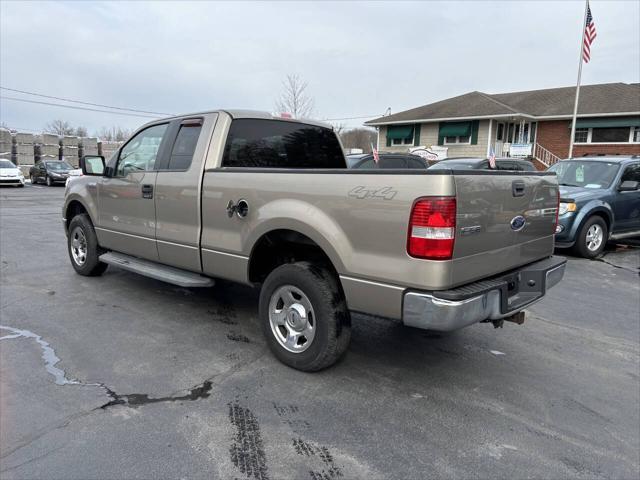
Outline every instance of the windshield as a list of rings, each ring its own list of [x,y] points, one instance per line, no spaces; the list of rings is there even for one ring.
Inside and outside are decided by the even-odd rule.
[[[53,170],[69,170],[73,169],[73,167],[67,163],[65,162],[46,162],[46,165],[48,169]]]
[[[0,168],[5,169],[13,168],[17,168],[13,163],[8,160],[3,160],[5,159],[1,160],[0,161]]]
[[[619,164],[614,162],[596,161],[565,160],[557,163],[550,167],[547,171],[556,172],[559,185],[564,186],[570,186],[595,189],[602,188],[609,188],[619,169]]]

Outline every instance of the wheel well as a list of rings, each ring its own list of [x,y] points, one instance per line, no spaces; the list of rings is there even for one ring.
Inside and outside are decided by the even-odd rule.
[[[250,256],[249,271],[249,280],[253,283],[262,283],[269,273],[279,266],[288,263],[293,263],[299,261],[310,261],[324,266],[337,276],[337,272],[330,259],[318,244],[308,237],[296,231],[282,229],[272,231],[262,236],[255,245]]]
[[[70,202],[67,208],[65,213],[66,225],[66,229],[68,230],[71,220],[76,216],[82,214],[88,214],[88,213],[84,206],[78,201],[74,200],[75,201]]]
[[[585,217],[583,224],[590,218],[594,216],[598,216],[598,217],[602,218],[606,225],[608,234],[612,233],[611,232],[611,220],[608,214],[602,211],[597,211],[592,213]]]

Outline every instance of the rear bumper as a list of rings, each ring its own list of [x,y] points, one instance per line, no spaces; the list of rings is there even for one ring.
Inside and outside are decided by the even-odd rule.
[[[560,282],[564,275],[566,258],[553,256],[544,260],[536,262],[493,278],[473,283],[451,290],[431,292],[408,291],[404,294],[402,319],[406,326],[438,331],[453,331],[479,322],[503,319],[519,312],[543,298],[547,290]]]

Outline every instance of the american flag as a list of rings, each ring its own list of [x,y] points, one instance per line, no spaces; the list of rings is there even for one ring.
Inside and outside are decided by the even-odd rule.
[[[596,37],[596,30],[594,21],[591,12],[590,7],[587,3],[587,13],[584,36],[583,43],[583,59],[586,64],[590,61],[590,49],[592,44]]]
[[[495,158],[496,160],[495,152],[493,147],[491,147],[490,152],[489,159],[489,164],[491,169],[495,169],[496,167],[496,163]]]
[[[371,145],[374,160],[376,164],[379,163],[379,156],[377,148],[373,146],[372,142]]]

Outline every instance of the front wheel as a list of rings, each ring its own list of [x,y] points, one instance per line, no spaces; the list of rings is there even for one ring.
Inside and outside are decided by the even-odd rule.
[[[46,181],[47,186],[51,187],[53,184],[53,183],[51,179],[51,177],[47,176]]]
[[[327,269],[308,262],[299,262],[280,266],[273,270],[265,280],[260,294],[259,311],[260,320],[268,345],[278,359],[290,367],[304,371],[317,371],[331,366],[344,354],[349,344],[351,331],[350,318],[346,303],[335,276]]]
[[[37,177],[33,175],[30,176],[30,177],[32,185],[38,184],[37,183]]]
[[[594,258],[600,254],[605,248],[608,237],[608,231],[606,223],[600,216],[593,216],[584,223],[578,234],[574,249],[577,254],[586,258]]]
[[[96,234],[89,216],[85,214],[74,216],[70,223],[68,238],[68,250],[71,262],[73,267],[78,274],[86,276],[99,276],[107,269],[108,264],[99,261],[99,255],[104,251],[99,247]]]

